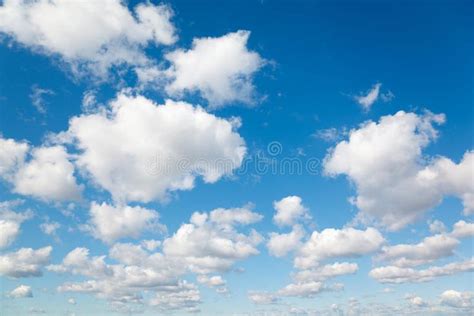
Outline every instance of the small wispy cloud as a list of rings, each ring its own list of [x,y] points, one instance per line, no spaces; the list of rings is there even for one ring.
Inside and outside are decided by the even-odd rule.
[[[377,83],[372,86],[372,88],[367,91],[356,96],[354,96],[354,100],[366,111],[369,111],[374,103],[379,99],[385,102],[390,102],[396,96],[389,90],[384,93],[381,90],[382,83]]]
[[[35,84],[31,88],[31,92],[29,96],[32,103],[32,104],[38,112],[44,115],[47,111],[47,101],[45,100],[45,96],[52,95],[56,94],[52,90],[48,89],[44,89]]]
[[[364,110],[368,111],[371,107],[377,100],[379,97],[381,83],[376,83],[378,84],[373,85],[371,89],[365,94],[357,96],[354,97],[358,104],[362,106]]]

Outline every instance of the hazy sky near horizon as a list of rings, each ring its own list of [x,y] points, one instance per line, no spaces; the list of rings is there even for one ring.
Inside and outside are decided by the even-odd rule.
[[[0,2],[0,315],[155,315],[159,314],[252,315],[470,315],[474,307],[473,260],[474,213],[473,8],[471,1],[168,1],[137,1],[5,0]]]

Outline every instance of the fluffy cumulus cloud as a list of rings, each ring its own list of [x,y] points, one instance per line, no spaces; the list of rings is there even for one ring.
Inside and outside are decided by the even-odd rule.
[[[149,45],[170,45],[176,41],[175,29],[171,22],[172,12],[167,5],[154,5],[150,3],[139,4],[131,11],[121,0],[93,1],[41,0],[30,1],[22,0],[6,0],[0,7],[0,31],[18,43],[42,54],[58,57],[69,65],[72,71],[79,74],[91,73],[100,78],[106,77],[109,69],[113,66],[127,65],[136,66],[143,66],[151,63],[144,51]]]
[[[26,285],[20,285],[11,291],[8,295],[9,297],[14,298],[29,298],[33,297],[33,293],[31,287]]]
[[[193,189],[195,178],[201,176],[206,183],[212,183],[227,175],[240,165],[246,152],[245,142],[235,130],[241,123],[236,119],[230,120],[222,119],[208,113],[201,108],[182,102],[166,101],[165,105],[157,105],[152,101],[141,96],[134,97],[120,94],[105,111],[78,116],[71,119],[69,130],[56,138],[75,143],[80,151],[76,163],[99,185],[109,191],[116,201],[134,201],[149,202],[156,199],[165,199],[170,191]]]
[[[450,263],[443,266],[432,266],[428,268],[419,270],[411,268],[406,268],[395,266],[385,266],[372,269],[369,273],[369,275],[378,281],[384,283],[396,283],[419,282],[423,282],[430,281],[438,277],[451,275],[464,272],[474,271],[474,259],[463,261]]]
[[[290,252],[297,249],[301,246],[301,239],[305,236],[305,232],[301,226],[295,225],[291,232],[279,234],[274,232],[270,233],[269,239],[267,243],[267,247],[270,254],[276,257],[281,257],[286,255]]]
[[[93,294],[100,298],[105,299],[116,308],[127,311],[132,304],[145,304],[144,291],[150,294],[146,303],[155,309],[163,312],[176,310],[197,311],[201,300],[198,286],[183,279],[191,273],[195,273],[197,282],[206,286],[216,288],[217,293],[227,293],[226,282],[218,273],[230,270],[236,261],[258,254],[256,247],[261,241],[262,237],[252,230],[246,235],[238,230],[261,219],[261,216],[247,208],[224,209],[220,208],[207,213],[194,213],[189,223],[181,226],[174,235],[164,239],[161,248],[159,241],[145,240],[138,244],[124,243],[116,243],[110,248],[109,255],[92,256],[88,248],[76,248],[64,257],[61,263],[47,266],[48,270],[59,273],[68,273],[85,277],[85,281],[64,283],[57,289],[61,292],[72,292]],[[113,264],[108,260],[115,260]]]
[[[465,238],[474,236],[474,223],[470,222],[469,223],[463,220],[460,220],[453,225],[453,229],[452,230],[451,235],[457,238]]]
[[[474,152],[466,152],[459,165],[444,156],[430,159],[424,158],[422,151],[432,141],[437,138],[437,132],[433,125],[445,122],[445,115],[435,115],[429,112],[421,115],[401,111],[395,114],[382,117],[379,122],[368,122],[350,132],[349,139],[341,142],[331,149],[324,161],[324,172],[329,176],[345,175],[356,184],[357,196],[352,200],[361,212],[359,217],[365,220],[375,218],[379,220],[391,230],[397,230],[416,220],[426,211],[436,206],[448,195],[459,197],[463,201],[465,215],[473,212],[474,186],[472,179],[474,175]]]
[[[40,199],[56,201],[77,200],[81,199],[82,186],[78,185],[74,173],[74,166],[69,160],[68,155],[64,147],[60,146],[52,146],[50,147],[41,147],[33,149],[31,154],[32,158],[25,164],[20,167],[14,177],[14,191],[19,194],[32,196]]]
[[[49,263],[52,246],[48,246],[41,248],[35,250],[31,248],[22,248],[15,252],[7,253],[0,255],[0,275],[14,278],[31,277],[38,277],[42,275],[42,268]]]
[[[455,249],[460,243],[456,238],[443,234],[436,235],[424,238],[420,243],[414,244],[400,244],[392,246],[384,246],[381,252],[378,256],[379,260],[389,261],[393,265],[403,267],[415,266],[429,263],[441,258],[453,255]]]
[[[262,238],[256,231],[251,230],[249,234],[244,234],[237,232],[234,225],[248,224],[248,218],[236,216],[231,226],[226,219],[223,223],[220,219],[223,217],[219,216],[216,222],[216,214],[221,213],[221,209],[213,210],[210,214],[204,213],[193,213],[190,223],[184,224],[177,230],[175,234],[163,242],[163,250],[164,254],[170,257],[181,258],[190,270],[197,273],[205,274],[220,271],[227,271],[237,261],[259,253],[256,247],[262,240]],[[235,210],[231,209],[227,212],[240,214],[241,209]],[[253,223],[261,218],[255,213]]]
[[[246,48],[250,33],[247,31],[238,31],[219,37],[198,38],[193,40],[192,48],[188,50],[176,50],[165,55],[171,66],[166,72],[171,81],[164,87],[170,95],[178,95],[188,92],[197,92],[214,107],[218,107],[230,102],[254,103],[255,91],[252,81],[254,74],[266,63],[259,54]]]
[[[20,166],[23,164],[29,149],[29,145],[25,142],[18,142],[12,139],[8,139],[4,138],[0,135],[0,177],[6,180],[12,180],[13,176]]]
[[[273,205],[276,211],[273,220],[278,226],[289,226],[293,225],[297,222],[302,219],[309,218],[308,210],[302,203],[302,199],[298,196],[288,196],[278,201],[274,201]]]
[[[90,207],[90,215],[91,217],[89,226],[86,227],[95,237],[102,240],[107,243],[112,243],[119,239],[127,237],[137,238],[144,230],[154,228],[160,231],[161,227],[158,223],[159,215],[156,211],[137,206],[133,207],[129,206],[115,206],[104,203],[100,204],[93,202]]]
[[[440,296],[441,304],[456,308],[470,309],[473,307],[474,293],[470,292],[461,292],[454,290],[445,290]]]
[[[29,211],[21,213],[12,211],[12,209],[17,203],[10,201],[0,202],[0,249],[6,248],[12,244],[15,240],[19,234],[21,230],[21,224],[32,217],[32,213]]]
[[[385,240],[379,231],[373,228],[368,228],[365,230],[358,230],[350,227],[341,229],[325,229],[320,232],[314,231],[309,239],[300,249],[295,258],[295,266],[304,269],[317,266],[319,262],[327,259],[341,257],[357,257],[375,252],[381,247]]]

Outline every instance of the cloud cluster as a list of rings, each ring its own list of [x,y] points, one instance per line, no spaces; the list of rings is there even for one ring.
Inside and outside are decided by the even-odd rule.
[[[0,7],[0,32],[6,34],[12,39],[20,44],[30,48],[36,52],[50,56],[58,57],[69,66],[75,74],[82,75],[91,73],[100,78],[106,78],[111,67],[124,65],[135,66],[142,66],[151,63],[144,50],[151,45],[169,45],[174,43],[177,39],[175,28],[170,20],[173,14],[170,8],[165,5],[154,5],[150,3],[138,4],[131,12],[121,0],[97,1],[38,0],[34,1],[16,0],[6,0]]]
[[[144,304],[143,291],[154,294],[146,303],[161,311],[181,309],[195,312],[200,301],[199,288],[183,278],[190,273],[196,274],[197,282],[216,289],[220,293],[227,293],[226,282],[218,273],[230,270],[235,262],[259,253],[256,247],[263,238],[253,230],[246,234],[237,231],[238,227],[251,224],[260,220],[262,216],[245,207],[232,209],[216,209],[208,213],[195,213],[191,216],[190,223],[183,224],[174,234],[163,241],[161,249],[157,251],[158,245],[156,241],[145,241],[139,244],[117,243],[110,248],[109,256],[91,256],[89,249],[80,247],[73,250],[65,256],[61,263],[47,266],[48,270],[59,273],[69,273],[86,277],[85,281],[64,283],[57,289],[62,292],[74,292],[94,294],[118,308],[125,308],[127,304]],[[110,208],[113,212],[118,211],[105,204],[95,206]],[[112,260],[117,261],[113,265],[107,261]]]
[[[423,157],[423,149],[438,136],[434,124],[442,124],[445,119],[444,115],[435,115],[431,113],[420,115],[401,111],[395,114],[382,117],[378,123],[368,122],[350,132],[349,139],[339,143],[329,152],[324,161],[324,172],[329,176],[346,175],[356,186],[357,196],[352,200],[361,212],[360,218],[368,217],[377,219],[391,230],[398,230],[417,219],[426,211],[438,205],[445,196],[456,196],[463,201],[465,215],[473,212],[474,185],[472,181],[474,174],[474,153],[466,152],[459,165],[444,156],[428,159]]]

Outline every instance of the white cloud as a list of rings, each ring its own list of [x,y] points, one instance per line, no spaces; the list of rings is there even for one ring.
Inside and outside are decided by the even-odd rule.
[[[29,211],[21,213],[17,213],[11,210],[15,203],[10,201],[5,202],[0,202],[0,249],[6,248],[13,243],[16,239],[20,232],[21,224],[32,217],[32,213]]]
[[[104,79],[107,75],[109,69],[113,66],[127,65],[134,66],[143,66],[151,63],[143,50],[151,44],[158,45],[170,45],[176,41],[175,28],[171,23],[172,11],[168,6],[148,3],[137,5],[132,13],[121,0],[96,1],[38,0],[34,1],[14,0],[6,0],[0,8],[0,31],[8,35],[15,41],[39,53],[54,57],[59,56],[63,62],[67,62],[73,72],[80,75],[91,74]]]
[[[204,274],[229,270],[235,261],[244,259],[252,255],[256,255],[260,252],[255,248],[262,240],[261,236],[253,230],[247,235],[237,232],[233,226],[228,222],[213,221],[213,214],[212,211],[209,217],[207,213],[194,213],[191,218],[191,223],[182,225],[173,236],[163,241],[163,253],[170,257],[181,258],[191,271]],[[241,213],[241,209],[230,209],[229,212]],[[250,217],[257,218],[258,214],[254,214]]]
[[[457,238],[463,238],[470,237],[474,236],[474,223],[469,223],[462,220],[460,220],[453,225],[453,229],[451,233],[451,235]]]
[[[270,233],[270,237],[267,243],[267,247],[270,254],[276,257],[281,257],[287,255],[288,253],[297,249],[301,246],[301,239],[305,236],[305,232],[301,226],[295,225],[290,233],[284,234]]]
[[[75,299],[73,298],[69,298],[67,302],[72,305],[76,305],[77,303]]]
[[[370,276],[380,282],[385,283],[395,283],[418,282],[423,282],[430,281],[437,277],[451,275],[464,272],[473,271],[474,269],[474,259],[461,262],[456,262],[441,266],[433,266],[426,269],[418,270],[411,268],[403,268],[395,266],[385,266],[372,269],[369,273]]]
[[[424,238],[419,244],[400,244],[392,246],[384,246],[381,252],[377,257],[378,259],[391,262],[391,264],[400,267],[416,266],[428,263],[444,257],[452,256],[456,247],[459,245],[459,241],[453,237],[443,234],[436,235]]]
[[[172,81],[164,87],[170,95],[178,95],[188,92],[199,92],[202,97],[207,99],[212,107],[218,107],[231,102],[253,103],[255,98],[255,90],[252,80],[254,75],[265,63],[258,53],[248,50],[247,43],[251,32],[245,31],[238,31],[215,38],[198,38],[193,40],[192,48],[188,50],[176,50],[165,55],[166,59],[171,63],[171,67],[165,71]]]
[[[47,110],[47,103],[45,99],[44,100],[44,96],[49,95],[55,95],[54,91],[47,89],[40,88],[38,85],[33,85],[31,89],[30,99],[33,105],[39,113],[44,114],[46,114]]]
[[[407,299],[412,306],[412,307],[417,308],[424,307],[428,304],[419,296],[413,295],[409,295],[407,298]]]
[[[306,219],[310,218],[308,213],[308,209],[302,204],[302,199],[298,196],[288,196],[278,201],[274,201],[273,206],[276,211],[276,213],[273,218],[275,223],[280,226],[289,226],[293,225],[297,222],[302,219]]]
[[[371,106],[376,102],[379,97],[381,83],[376,83],[378,84],[374,84],[372,88],[365,95],[355,96],[354,98],[357,102],[357,103],[363,107],[363,109],[367,111],[370,110]]]
[[[311,298],[323,291],[339,291],[343,289],[343,284],[326,285],[321,282],[311,281],[305,281],[303,282],[291,283],[281,289],[277,292],[279,296]]]
[[[438,220],[434,220],[434,221],[429,222],[429,228],[430,232],[434,234],[443,233],[446,231],[446,227],[445,227],[444,223]]]
[[[463,308],[470,309],[473,307],[473,303],[474,295],[472,292],[461,292],[453,290],[446,290],[440,295],[441,303],[441,304],[456,308]]]
[[[26,285],[20,285],[9,293],[8,296],[12,298],[29,298],[33,297],[33,293],[31,287]]]
[[[41,199],[53,201],[80,200],[83,187],[77,184],[74,174],[74,165],[68,160],[69,156],[63,146],[53,146],[51,147],[40,147],[32,150],[32,159],[20,167],[14,177],[13,183],[15,192],[24,195],[29,195]]]
[[[453,195],[462,199],[465,214],[471,213],[474,208],[474,185],[471,180],[473,176],[474,153],[466,152],[461,162],[457,164],[442,156],[429,160],[423,159],[422,150],[438,135],[432,124],[445,122],[444,115],[435,115],[428,113],[421,115],[401,111],[393,115],[383,116],[378,123],[372,122],[364,123],[361,127],[350,132],[349,140],[340,142],[329,152],[324,161],[324,170],[326,175],[335,176],[343,174],[355,183],[357,195],[353,200],[360,211],[359,218],[375,218],[379,220],[391,230],[397,230],[416,220],[426,211],[438,205],[445,195]]]
[[[162,252],[155,251],[160,245],[159,241],[148,240],[142,241],[138,244],[124,243],[116,243],[110,248],[109,255],[91,256],[88,248],[76,248],[64,257],[61,263],[47,266],[48,271],[84,276],[85,280],[78,282],[67,282],[58,287],[59,292],[72,292],[93,294],[102,299],[106,299],[114,308],[122,311],[129,310],[132,304],[145,304],[144,293],[156,293],[146,302],[155,309],[162,312],[175,310],[196,311],[201,301],[198,287],[182,279],[192,273],[197,274],[196,278],[199,283],[215,288],[218,294],[227,294],[226,282],[221,276],[214,273],[230,270],[236,261],[258,254],[256,247],[263,238],[252,229],[248,235],[237,231],[242,225],[246,225],[261,219],[261,216],[242,207],[234,209],[217,209],[208,213],[193,213],[189,224],[183,224],[175,234],[163,241]],[[113,259],[116,263],[110,264],[107,259]]]
[[[45,222],[40,225],[40,228],[45,234],[54,236],[56,235],[56,231],[62,226],[57,222]]]
[[[153,210],[148,209],[138,206],[133,207],[129,206],[115,206],[104,203],[99,204],[92,202],[90,209],[90,230],[95,237],[102,240],[107,243],[111,243],[119,239],[127,237],[137,238],[144,230],[154,228],[152,227],[159,228],[158,224],[159,214]]]
[[[157,291],[155,296],[150,300],[149,304],[159,309],[159,310],[166,311],[184,309],[190,312],[198,312],[197,306],[200,302],[200,295],[199,291],[194,284],[188,283],[184,281],[175,286],[167,286],[162,288]]]
[[[264,292],[250,291],[248,295],[249,300],[255,304],[259,305],[274,304],[278,302],[279,301],[279,297],[273,293]]]
[[[222,286],[226,284],[226,281],[219,275],[212,276],[210,277],[207,275],[198,275],[197,279],[198,283],[204,284],[209,287],[213,287]]]
[[[251,211],[252,205],[248,205],[248,206],[240,208],[233,208],[229,209],[219,208],[214,210],[210,212],[209,216],[209,220],[217,224],[222,225],[233,225],[238,224],[247,225],[252,224],[261,220],[263,216],[257,213]]]
[[[29,149],[29,145],[25,142],[18,142],[12,139],[6,139],[0,136],[0,176],[6,180],[11,180],[14,174],[22,164],[23,164]]]
[[[374,252],[380,248],[385,241],[380,232],[373,228],[368,228],[365,230],[358,230],[350,227],[341,229],[325,229],[320,232],[314,231],[308,241],[300,249],[295,259],[295,266],[301,269],[306,269],[312,267],[317,266],[319,262],[329,258],[344,257],[357,257]]]
[[[167,193],[178,190],[188,190],[193,188],[195,179],[201,175],[205,183],[214,183],[224,176],[229,175],[241,164],[246,151],[245,143],[235,130],[239,124],[238,120],[228,120],[219,118],[187,103],[168,101],[163,105],[158,105],[142,96],[134,97],[121,94],[110,104],[110,110],[106,113],[97,113],[71,118],[69,132],[59,135],[58,139],[72,139],[81,152],[77,159],[77,164],[92,177],[94,181],[111,193],[115,200],[149,202],[156,199],[166,199]]]
[[[48,264],[52,248],[50,245],[36,250],[29,248],[22,248],[15,252],[12,252],[0,255],[0,275],[14,278],[29,277],[38,277],[42,275],[42,267]]]
[[[324,281],[328,279],[343,275],[352,274],[356,273],[358,270],[358,265],[355,263],[341,262],[343,263],[335,262],[335,263],[317,267],[313,269],[309,270],[303,270],[298,272],[294,275],[294,279],[300,282],[311,281]]]

